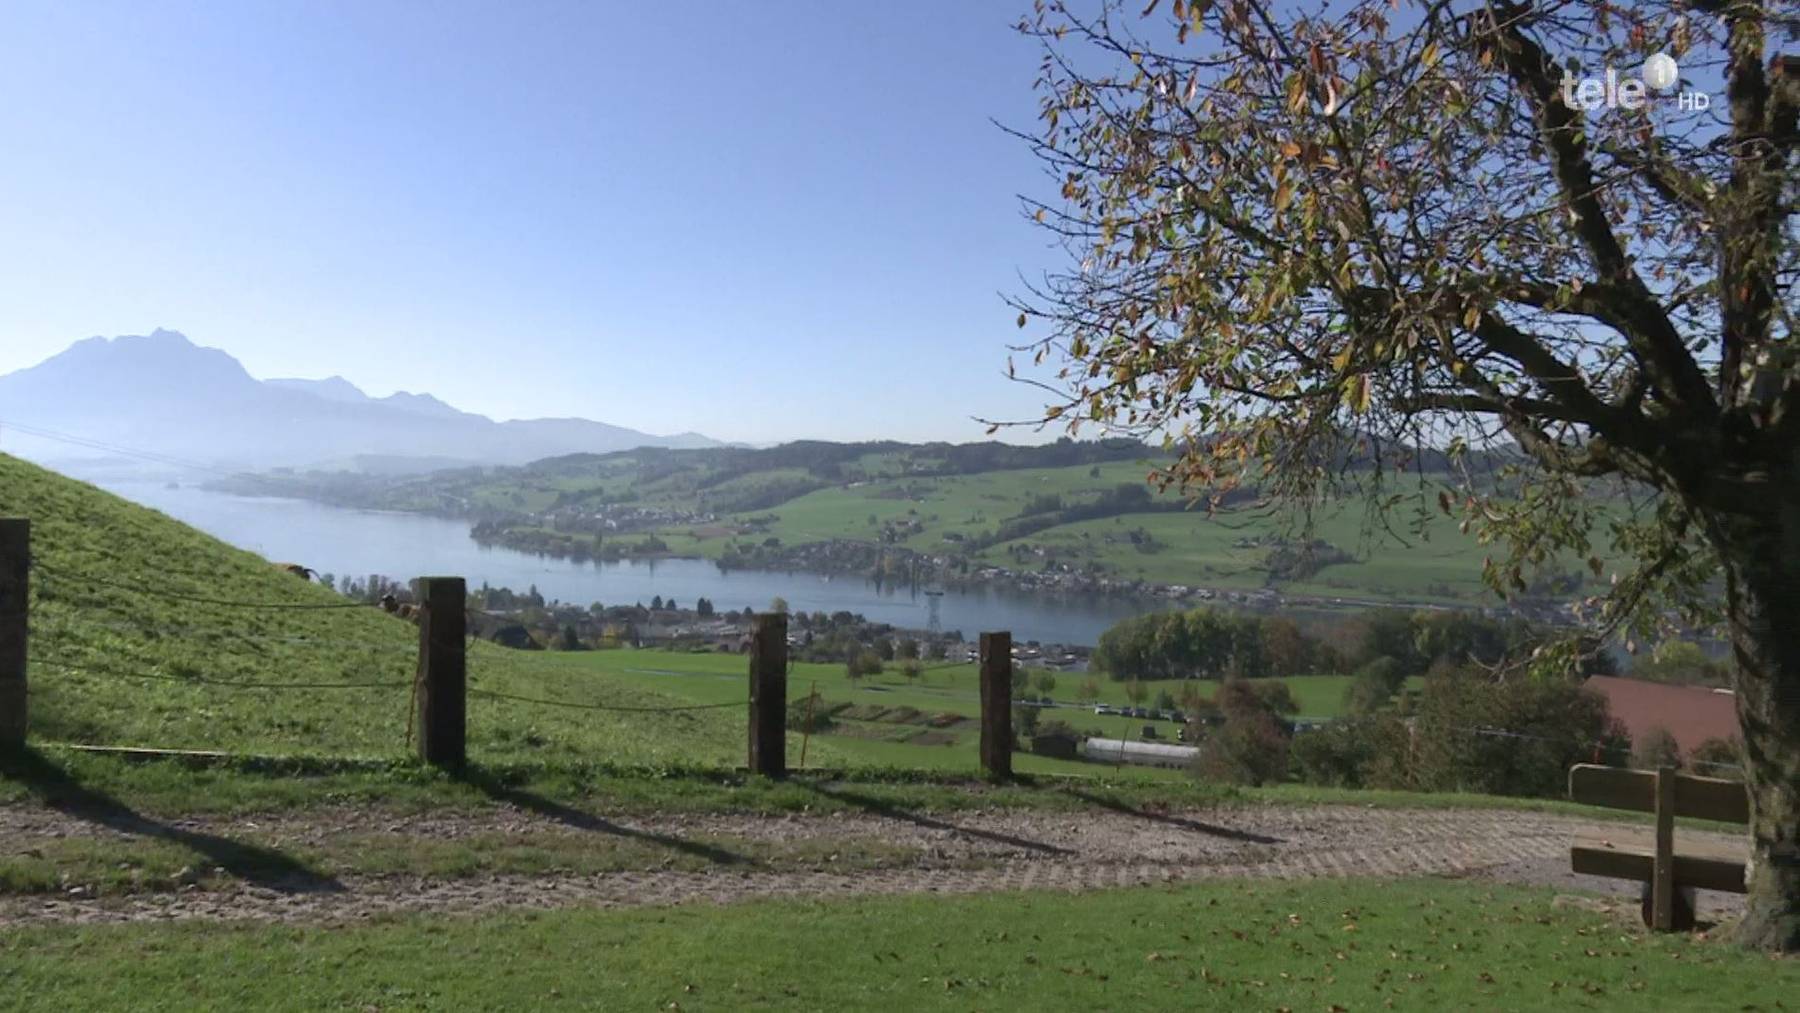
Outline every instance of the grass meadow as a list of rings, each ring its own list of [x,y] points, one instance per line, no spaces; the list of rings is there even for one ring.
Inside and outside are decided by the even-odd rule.
[[[780,901],[630,910],[511,911],[474,919],[407,916],[348,926],[242,926],[219,923],[20,928],[0,939],[8,994],[48,1008],[220,1009],[628,1008],[677,1010],[802,1009],[1475,1009],[1602,1008],[1719,1009],[1726,981],[1732,1009],[1784,1009],[1800,986],[1800,964],[1757,956],[1693,936],[1650,936],[1604,914],[1554,905],[1548,891],[1445,881],[1335,880],[1301,883],[1231,881],[1081,894],[1037,893]]]

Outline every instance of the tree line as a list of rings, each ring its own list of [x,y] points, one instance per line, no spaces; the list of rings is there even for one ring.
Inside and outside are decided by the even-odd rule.
[[[1260,678],[1304,674],[1346,674],[1366,671],[1383,681],[1401,680],[1443,667],[1494,667],[1525,656],[1550,638],[1549,632],[1519,618],[1493,618],[1468,611],[1380,609],[1335,624],[1323,635],[1310,633],[1292,618],[1204,607],[1191,610],[1154,613],[1123,620],[1102,634],[1093,656],[1093,666],[1116,680]],[[1598,649],[1588,651],[1579,668],[1582,675],[1611,671],[1610,657]]]

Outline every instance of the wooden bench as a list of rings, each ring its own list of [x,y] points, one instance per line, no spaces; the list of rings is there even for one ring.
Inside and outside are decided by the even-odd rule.
[[[1569,797],[1576,802],[1656,814],[1653,830],[1626,826],[1579,833],[1570,852],[1573,872],[1644,882],[1644,920],[1656,931],[1692,928],[1694,915],[1691,891],[1697,888],[1744,894],[1748,847],[1694,842],[1677,851],[1674,840],[1674,821],[1677,816],[1740,824],[1749,823],[1749,798],[1743,783],[1681,774],[1666,767],[1653,772],[1584,764],[1570,768]]]

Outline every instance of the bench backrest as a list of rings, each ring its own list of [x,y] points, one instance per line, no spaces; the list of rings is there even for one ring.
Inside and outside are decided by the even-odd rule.
[[[1609,767],[1601,765],[1581,764],[1572,767],[1569,776],[1569,794],[1572,801],[1607,807],[1647,812],[1657,811],[1657,772]],[[1749,799],[1745,785],[1736,781],[1671,773],[1673,815],[1730,823],[1749,824]]]

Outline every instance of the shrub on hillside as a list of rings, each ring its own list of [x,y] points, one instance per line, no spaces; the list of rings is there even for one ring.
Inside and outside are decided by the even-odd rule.
[[[1681,750],[1673,734],[1665,727],[1658,726],[1650,729],[1634,744],[1631,755],[1633,767],[1643,770],[1655,770],[1665,766],[1680,769],[1682,760]]]
[[[884,664],[878,655],[873,651],[852,648],[846,664],[846,674],[852,681],[865,676],[881,674],[884,670]]]
[[[1345,691],[1345,706],[1352,715],[1369,715],[1387,706],[1404,684],[1407,676],[1399,661],[1390,656],[1383,655],[1372,659],[1357,669]]]
[[[1321,728],[1296,735],[1291,742],[1291,755],[1297,776],[1305,783],[1333,787],[1360,788],[1366,785],[1366,772],[1374,760],[1376,743],[1366,733],[1370,719],[1348,718],[1329,723]]]
[[[1729,686],[1730,674],[1728,666],[1707,657],[1702,648],[1691,642],[1679,640],[1669,640],[1661,643],[1650,653],[1638,656],[1632,661],[1631,674],[1634,678],[1674,684],[1709,686]]]
[[[823,699],[814,694],[809,697],[803,697],[789,702],[787,716],[787,728],[791,731],[817,734],[828,730],[835,725],[830,705],[826,704]]]
[[[1229,679],[1222,684],[1214,699],[1217,707],[1228,719],[1236,716],[1262,714],[1271,716],[1290,715],[1298,711],[1298,704],[1287,684],[1283,682],[1252,682],[1240,679]]]
[[[1742,746],[1741,741],[1735,738],[1731,739],[1711,738],[1696,746],[1689,756],[1688,761],[1695,773],[1704,776],[1740,780],[1744,777]]]
[[[1479,673],[1428,677],[1414,720],[1413,761],[1407,777],[1418,790],[1554,797],[1564,794],[1569,766],[1592,761],[1595,755],[1612,756],[1628,741],[1622,728],[1609,715],[1604,697],[1571,683],[1522,678],[1496,682]]]
[[[1012,708],[1012,730],[1016,740],[1026,740],[1037,734],[1040,717],[1040,708],[1034,705],[1018,704]]]
[[[1283,781],[1288,773],[1289,737],[1274,716],[1266,712],[1241,711],[1227,717],[1226,722],[1203,741],[1193,763],[1193,771],[1202,779],[1251,786]]]

